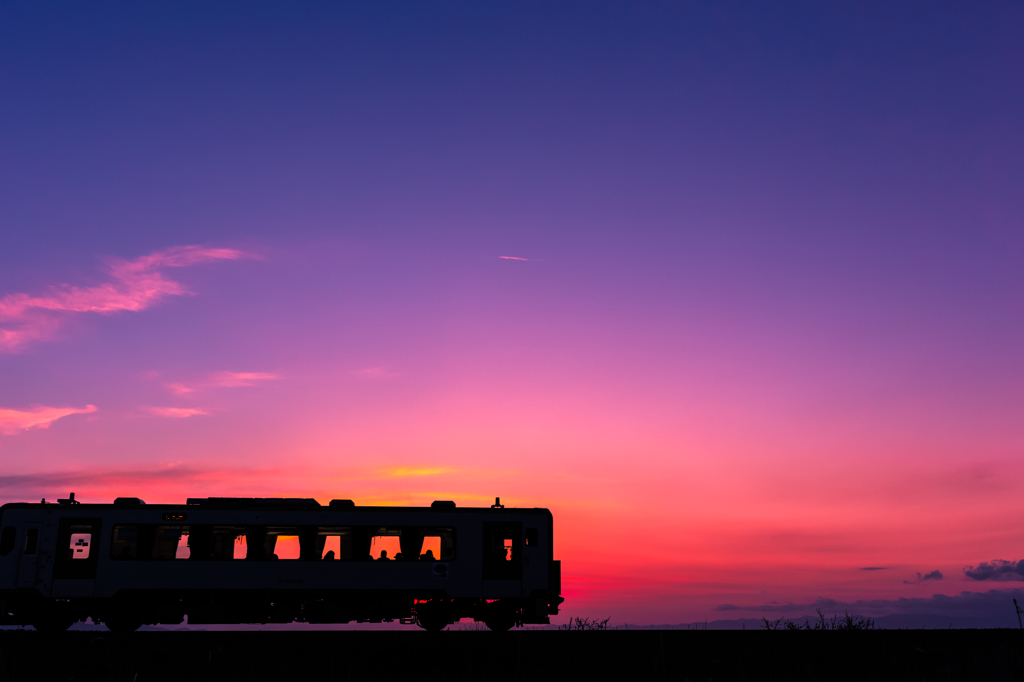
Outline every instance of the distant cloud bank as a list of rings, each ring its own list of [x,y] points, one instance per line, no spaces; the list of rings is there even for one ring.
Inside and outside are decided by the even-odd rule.
[[[20,410],[5,408],[0,408],[0,434],[13,435],[22,431],[37,428],[43,429],[47,428],[56,420],[70,415],[96,412],[97,408],[93,405],[88,405],[83,408],[75,408],[67,407],[63,408],[40,406],[25,410]]]
[[[82,288],[65,284],[49,287],[44,294],[34,295],[23,293],[9,294],[0,299],[0,352],[16,352],[31,342],[49,339],[62,324],[62,315],[70,313],[93,313],[108,314],[120,311],[142,311],[168,296],[191,294],[183,285],[164,276],[163,268],[182,267],[219,260],[231,260],[253,256],[231,249],[208,248],[195,245],[173,247],[131,260],[111,259],[108,268],[110,281],[91,287]]]
[[[994,609],[1003,609],[1012,597],[1024,601],[1024,590],[1014,588],[1007,590],[990,590],[986,592],[974,592],[964,591],[957,595],[950,596],[939,594],[926,598],[901,598],[893,600],[879,599],[848,602],[822,598],[810,603],[799,604],[795,603],[750,605],[721,604],[715,611],[741,611],[771,613],[800,617],[817,609],[827,613],[840,613],[847,611],[852,614],[882,615],[889,614],[953,614],[968,615],[989,612]]]
[[[987,580],[996,581],[1024,581],[1024,560],[1016,561],[994,560],[987,562],[981,562],[977,567],[969,566],[964,568],[965,575],[974,580],[983,581]]]

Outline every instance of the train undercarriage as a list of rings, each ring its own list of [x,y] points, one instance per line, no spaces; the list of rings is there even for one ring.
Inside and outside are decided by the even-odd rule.
[[[0,607],[0,624],[30,625],[41,631],[63,631],[75,623],[88,619],[105,625],[113,632],[131,632],[144,625],[266,624],[295,622],[321,624],[398,622],[417,625],[428,631],[438,631],[464,618],[484,623],[491,631],[504,631],[523,624],[548,624],[548,613],[556,613],[561,597],[550,598],[545,593],[535,593],[526,598],[486,599],[450,598],[441,591],[435,594],[412,594],[398,590],[384,591],[357,590],[345,591],[209,591],[123,591],[110,598],[88,598],[52,599],[30,590],[17,590],[4,595]]]

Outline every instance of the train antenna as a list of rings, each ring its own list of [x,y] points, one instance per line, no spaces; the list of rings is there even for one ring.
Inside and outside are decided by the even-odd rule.
[[[500,503],[500,497],[496,497],[495,500],[495,504],[490,507],[492,508],[505,508],[503,507],[505,506]]]

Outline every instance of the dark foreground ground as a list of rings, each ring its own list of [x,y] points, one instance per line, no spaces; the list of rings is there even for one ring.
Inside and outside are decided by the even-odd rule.
[[[1024,631],[1016,630],[805,631],[633,631],[581,632],[541,631],[499,634],[487,632],[140,632],[122,636],[103,632],[71,632],[49,636],[30,631],[0,631],[0,678],[3,682],[51,680],[130,682],[224,680],[313,680],[317,681],[410,680],[438,681],[491,680],[503,682],[598,680],[714,681],[739,680],[1024,680]]]

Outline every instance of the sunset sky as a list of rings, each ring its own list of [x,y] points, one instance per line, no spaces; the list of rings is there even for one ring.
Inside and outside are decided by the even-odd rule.
[[[762,615],[763,605],[908,599],[1022,587],[1024,544],[1024,6],[1018,3],[465,3],[16,3],[0,6],[0,502],[75,496],[95,503],[126,495],[175,504],[190,496],[295,496],[407,505],[449,498],[461,506],[542,506],[553,511],[568,614],[647,624]]]

